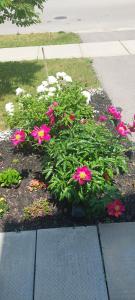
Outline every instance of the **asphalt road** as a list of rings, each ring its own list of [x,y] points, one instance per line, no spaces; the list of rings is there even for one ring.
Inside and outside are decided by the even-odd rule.
[[[135,30],[135,0],[78,0],[48,0],[45,5],[45,7],[42,17],[42,23],[38,25],[25,29],[25,28],[18,29],[15,25],[8,23],[0,25],[0,34],[6,34],[20,32],[34,32],[57,31],[65,31],[88,32],[103,32],[120,31],[120,32],[124,31]]]

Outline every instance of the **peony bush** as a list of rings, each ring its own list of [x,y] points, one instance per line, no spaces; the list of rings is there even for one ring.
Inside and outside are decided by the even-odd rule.
[[[125,208],[121,201],[119,192],[114,183],[115,175],[127,171],[127,158],[125,155],[126,148],[129,143],[127,137],[135,131],[135,115],[132,124],[125,124],[120,111],[112,105],[107,108],[106,113],[95,118],[94,110],[91,104],[91,93],[83,88],[77,83],[73,82],[71,77],[63,72],[59,72],[54,76],[50,76],[37,87],[37,94],[33,95],[27,94],[20,88],[17,89],[17,103],[15,107],[11,104],[7,106],[8,120],[10,127],[15,130],[10,140],[15,147],[26,147],[26,145],[32,146],[38,150],[42,151],[42,173],[49,189],[57,201],[63,201],[72,205],[82,205],[86,213],[90,217],[98,217],[108,214],[108,216],[119,217],[124,213]]]
[[[101,123],[97,123],[92,118],[83,124],[79,123],[74,124],[68,129],[63,130],[57,138],[50,140],[47,150],[47,160],[45,155],[43,166],[43,171],[46,180],[48,180],[50,191],[61,201],[67,200],[71,203],[77,203],[82,205],[89,214],[94,215],[100,214],[100,208],[105,210],[109,200],[112,201],[109,194],[111,189],[114,188],[114,178],[116,174],[127,171],[127,159],[124,154],[125,150],[124,146],[120,142],[119,137],[112,132],[105,126]],[[108,196],[103,199],[104,193],[108,193]],[[117,196],[117,189],[115,197]],[[102,200],[102,206],[101,203],[101,198]]]

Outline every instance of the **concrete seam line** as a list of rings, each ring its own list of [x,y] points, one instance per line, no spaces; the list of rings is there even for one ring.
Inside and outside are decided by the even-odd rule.
[[[33,281],[33,294],[32,299],[34,300],[35,298],[35,289],[36,275],[36,267],[37,253],[37,231],[36,229],[35,243],[35,249],[34,262],[34,266]]]
[[[81,44],[78,44],[79,46],[80,51],[82,59],[84,56],[83,51],[81,47]]]
[[[38,46],[37,51],[37,61],[39,57],[40,47],[40,46]]]
[[[42,49],[42,51],[44,63],[45,71],[48,79],[49,74],[48,69],[47,60],[46,56],[45,47],[40,48]]]
[[[97,225],[97,232],[99,244],[101,256],[101,258],[103,269],[105,281],[107,292],[108,300],[111,300],[110,297],[108,284],[106,272],[105,263],[103,252],[102,247],[102,243],[100,234],[99,225],[98,223]]]
[[[85,56],[83,56],[83,51],[81,47],[81,44],[80,43],[78,44],[81,56],[81,58]]]
[[[119,42],[123,48],[127,51],[129,55],[133,55],[132,54],[124,44],[123,42],[119,40]]]

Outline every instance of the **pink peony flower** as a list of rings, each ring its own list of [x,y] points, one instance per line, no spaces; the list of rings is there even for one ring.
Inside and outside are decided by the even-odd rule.
[[[53,102],[53,104],[49,107],[47,112],[46,113],[47,117],[48,116],[50,120],[50,126],[52,126],[56,123],[55,122],[54,107],[58,106],[58,103],[57,102]]]
[[[114,119],[119,120],[121,119],[121,112],[118,111],[116,107],[112,106],[109,106],[108,109],[108,113],[113,116]]]
[[[117,126],[116,129],[119,134],[124,137],[125,137],[132,132],[129,131],[131,130],[129,129],[128,128],[124,122],[120,122]]]
[[[132,125],[129,124],[128,127],[130,131],[131,132],[135,132],[135,122],[134,120]]]
[[[113,106],[109,106],[107,110],[110,115],[111,113],[111,115],[115,113],[116,109],[117,108]]]
[[[108,213],[109,216],[113,216],[117,218],[122,215],[122,214],[125,210],[125,206],[122,204],[120,200],[117,199],[107,205],[107,209]]]
[[[24,131],[25,130],[16,130],[15,132],[11,137],[11,141],[14,146],[15,146],[25,141],[26,135]]]
[[[103,122],[107,121],[108,118],[104,115],[103,115],[99,116],[98,122],[99,120],[99,122]]]
[[[49,133],[51,129],[49,127],[48,128],[46,124],[44,124],[39,127],[35,126],[33,132],[32,130],[31,135],[35,138],[33,139],[37,139],[39,144],[40,144],[44,141],[48,141],[52,138],[51,137]]]
[[[116,120],[120,120],[121,118],[121,112],[117,111],[113,114],[113,116]]]
[[[47,112],[46,113],[47,116],[50,117],[53,115],[54,111],[52,107],[50,106]]]
[[[55,117],[56,116],[52,115],[50,117],[50,126],[53,126],[55,123]]]
[[[77,180],[79,184],[82,185],[83,185],[87,182],[91,181],[92,177],[92,173],[91,170],[89,170],[87,166],[82,166],[84,167],[78,167],[76,171],[73,175],[72,177],[76,182]]]

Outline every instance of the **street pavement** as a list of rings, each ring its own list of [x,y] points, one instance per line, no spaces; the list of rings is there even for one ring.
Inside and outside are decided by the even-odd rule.
[[[120,30],[122,31],[117,30],[117,31],[94,32],[80,32],[79,34],[81,38],[82,42],[86,43],[91,42],[105,42],[110,41],[131,40],[135,40],[135,30]]]
[[[88,0],[70,0],[66,1],[62,0],[48,0],[45,4],[43,14],[41,14],[41,18],[42,22],[38,25],[34,25],[28,28],[22,28],[18,29],[16,26],[9,23],[0,26],[0,34],[5,34],[21,32],[25,33],[28,32],[35,32],[56,31],[91,32],[103,32],[122,31],[135,30],[135,0],[96,0],[92,1]],[[124,39],[130,39],[127,35]]]

